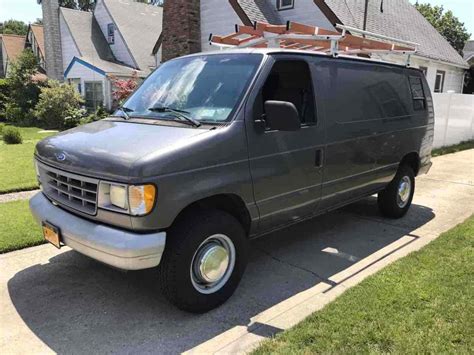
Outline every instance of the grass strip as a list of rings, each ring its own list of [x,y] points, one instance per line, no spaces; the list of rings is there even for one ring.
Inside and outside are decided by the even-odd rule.
[[[293,328],[277,335],[274,339],[264,342],[253,354],[332,353],[466,353],[471,353],[474,348],[474,215],[468,220],[447,232],[424,248],[392,264],[348,291],[320,311],[315,313]]]

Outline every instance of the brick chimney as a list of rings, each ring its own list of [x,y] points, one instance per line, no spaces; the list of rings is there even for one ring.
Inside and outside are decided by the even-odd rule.
[[[162,62],[166,61],[173,58],[188,54],[199,52],[201,51],[200,12],[200,0],[170,0],[164,2],[163,23]]]
[[[38,4],[42,4],[45,53],[45,66],[47,77],[57,80],[62,81],[64,80],[60,30],[59,19],[59,4],[58,0],[37,0]]]

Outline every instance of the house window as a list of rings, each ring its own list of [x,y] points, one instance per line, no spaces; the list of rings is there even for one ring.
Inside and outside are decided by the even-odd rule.
[[[86,108],[90,111],[95,110],[99,107],[104,106],[103,86],[103,82],[84,82],[85,92],[85,104]]]
[[[434,90],[435,93],[441,93],[443,92],[445,77],[445,71],[438,70],[436,73],[435,87]]]
[[[426,107],[425,95],[422,80],[420,77],[412,76],[410,76],[409,79],[410,86],[414,108],[414,110],[424,110]]]
[[[292,9],[294,8],[294,4],[295,0],[277,0],[277,8],[280,12],[282,10]]]
[[[423,66],[420,66],[419,68],[422,72],[425,77],[427,77],[428,68]]]
[[[107,26],[108,37],[107,35],[108,43],[110,44],[114,44],[115,25],[113,23],[109,23]]]

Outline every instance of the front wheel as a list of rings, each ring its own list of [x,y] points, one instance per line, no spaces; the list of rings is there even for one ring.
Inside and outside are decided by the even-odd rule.
[[[399,169],[391,183],[382,191],[378,195],[378,202],[379,208],[383,215],[392,218],[401,218],[406,214],[411,205],[415,189],[415,179],[413,170],[410,166],[402,165]]]
[[[167,238],[167,244],[159,270],[161,287],[166,298],[180,309],[191,312],[200,313],[208,311],[218,306],[224,302],[233,294],[239,283],[247,263],[247,239],[240,223],[232,216],[225,212],[217,210],[212,210],[193,214],[183,218],[169,231]]]

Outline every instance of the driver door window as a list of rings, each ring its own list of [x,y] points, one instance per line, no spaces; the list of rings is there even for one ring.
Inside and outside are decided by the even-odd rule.
[[[309,67],[306,61],[292,60],[280,60],[275,63],[265,83],[261,92],[261,99],[257,100],[257,110],[264,114],[264,102],[269,100],[284,101],[290,102],[294,104],[299,114],[302,126],[316,124],[316,119],[314,97],[311,75]]]

